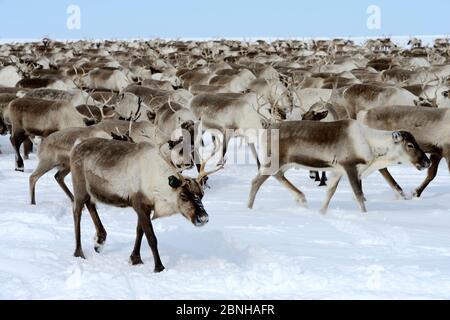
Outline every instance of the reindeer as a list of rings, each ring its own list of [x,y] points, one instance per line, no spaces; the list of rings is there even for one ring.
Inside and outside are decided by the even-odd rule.
[[[10,87],[14,87],[22,78],[21,74],[19,70],[16,66],[10,65],[9,66],[1,67],[0,70],[0,86]]]
[[[422,40],[414,37],[410,39],[409,40],[407,44],[408,45],[412,47],[410,48],[418,48],[422,47]]]
[[[15,94],[9,93],[0,93],[0,135],[5,135],[9,132],[8,128],[9,126],[9,130],[11,125],[6,111],[7,107],[11,101],[17,98]],[[2,153],[0,148],[0,154]]]
[[[114,110],[121,116],[125,119],[133,115],[138,115],[136,121],[153,121],[155,117],[155,111],[150,108],[141,98],[132,93],[126,92],[121,94],[120,94],[116,102]]]
[[[140,253],[141,243],[144,233],[153,254],[155,267],[154,272],[160,272],[164,270],[157,247],[157,240],[150,220],[172,215],[179,212],[198,227],[205,225],[209,219],[201,201],[204,195],[200,181],[210,173],[204,171],[206,162],[202,163],[200,176],[196,179],[189,178],[180,174],[170,161],[161,154],[160,150],[147,143],[134,143],[94,138],[82,142],[75,146],[71,153],[70,160],[74,193],[74,203],[73,208],[75,227],[76,246],[74,256],[84,258],[84,254],[81,245],[81,236],[80,225],[82,210],[85,204],[90,214],[97,230],[97,235],[95,243],[95,251],[100,252],[105,242],[107,233],[101,222],[96,209],[96,202],[100,202],[117,207],[133,207],[138,217],[135,245],[130,258],[132,265],[143,264]]]
[[[303,114],[302,119],[307,120],[319,121],[323,120],[328,121],[334,121],[348,119],[356,119],[359,112],[366,110],[383,107],[387,105],[396,105],[396,102],[402,101],[401,105],[405,105],[412,110],[415,106],[422,106],[431,107],[429,102],[419,98],[411,103],[411,97],[417,97],[405,89],[400,90],[394,87],[383,87],[376,85],[366,84],[364,85],[357,85],[342,89],[335,94],[327,101],[321,101],[312,105],[307,112]],[[399,197],[406,199],[406,196],[390,174],[387,169],[383,168],[379,172],[388,183],[394,190]],[[319,181],[317,172],[311,172],[310,177]],[[324,186],[326,179],[326,175],[322,174],[320,185]],[[408,92],[405,96],[405,91]]]
[[[152,79],[146,79],[142,81],[142,86],[147,87],[151,89],[163,90],[170,91],[174,90],[173,86],[172,86],[171,82],[167,81],[156,80]]]
[[[76,68],[74,68],[76,75],[74,81],[78,87],[86,87],[91,89],[110,90],[117,92],[121,91],[133,82],[131,78],[122,71],[118,69],[112,68],[96,68],[88,72],[87,74],[83,73],[83,75],[79,76]]]
[[[24,171],[24,167],[23,160],[20,154],[20,146],[30,135],[35,136],[46,137],[52,133],[66,128],[75,127],[83,127],[94,123],[94,119],[90,119],[80,114],[69,102],[63,101],[54,101],[32,98],[17,98],[9,103],[7,110],[8,118],[10,119],[12,130],[10,139],[16,153],[16,171]]]
[[[31,90],[23,92],[19,91],[17,95],[19,97],[36,98],[55,101],[68,101],[74,106],[85,104],[94,105],[96,104],[96,100],[92,99],[88,93],[81,90],[76,89],[72,90],[61,90],[45,88],[41,88],[39,89]]]
[[[156,114],[154,122],[158,127],[161,131],[167,135],[179,135],[171,137],[175,139],[179,138],[180,133],[175,131],[179,129],[185,129],[190,133],[192,138],[194,138],[194,129],[199,120],[190,109],[184,107],[177,103],[172,103],[170,100],[160,108]]]
[[[425,152],[430,153],[431,164],[426,178],[420,186],[415,189],[413,196],[420,197],[426,188],[436,177],[441,159],[444,158],[450,163],[450,136],[448,128],[448,124],[450,119],[450,111],[446,109],[412,108],[401,106],[388,106],[390,107],[378,108],[358,113],[358,120],[372,128],[384,130],[395,130],[399,128],[403,128],[410,131],[416,137],[418,144]],[[395,181],[391,176],[393,186],[395,186],[398,193],[403,194],[403,190]]]
[[[430,161],[420,148],[411,134],[405,131],[382,131],[369,128],[354,120],[344,120],[335,122],[293,121],[278,123],[271,126],[268,131],[268,138],[263,143],[266,151],[261,161],[262,165],[256,178],[253,180],[247,207],[252,208],[258,191],[262,185],[272,175],[281,183],[292,192],[299,203],[306,205],[305,195],[283,176],[287,170],[297,166],[313,170],[321,170],[332,171],[333,175],[328,187],[326,199],[320,212],[326,213],[330,201],[336,190],[337,186],[343,175],[347,176],[358,204],[362,212],[367,212],[362,189],[362,178],[367,176],[375,170],[379,170],[398,163],[409,162],[421,170],[430,166]],[[274,171],[271,167],[272,163],[265,158],[268,154],[277,157],[279,165]],[[271,137],[273,133],[278,134],[278,142],[270,145]]]
[[[208,85],[211,79],[215,77],[215,74],[211,73],[202,72],[196,71],[188,71],[183,74],[179,77],[182,83],[183,88],[189,90],[192,85]]]
[[[340,114],[340,119],[346,118],[355,119],[359,111],[390,105],[398,105],[413,106],[420,102],[417,96],[405,89],[387,86],[382,86],[370,84],[356,84],[345,88],[339,89],[336,94],[331,97],[331,102],[336,109],[336,113]]]
[[[228,88],[230,92],[235,92],[237,93],[246,91],[253,80],[254,81],[256,78],[252,72],[246,69],[239,70],[239,71],[233,74],[226,74],[226,72],[232,71],[227,69],[226,70],[222,70],[222,74],[219,74],[209,80],[209,85],[223,86]]]
[[[229,141],[235,136],[239,136],[247,139],[252,153],[257,159],[254,143],[255,143],[253,133],[249,137],[250,130],[255,130],[267,128],[270,123],[275,119],[282,120],[284,115],[288,114],[287,110],[280,110],[269,105],[269,114],[264,114],[262,108],[268,106],[259,100],[261,97],[254,93],[243,94],[230,93],[226,94],[202,94],[195,97],[191,100],[190,108],[198,119],[200,119],[203,127],[207,129],[219,130],[223,138],[222,144],[223,150],[223,155],[225,156]],[[233,130],[233,135],[227,134],[231,130]],[[285,106],[289,110],[291,110],[291,106]]]
[[[35,195],[35,187],[38,180],[46,173],[55,168],[59,169],[58,170],[54,177],[61,188],[73,203],[73,196],[69,189],[65,183],[64,179],[70,172],[70,153],[77,140],[82,141],[94,137],[107,139],[111,139],[113,137],[100,128],[92,126],[91,127],[73,128],[69,128],[50,134],[40,145],[38,154],[39,162],[36,168],[29,178],[29,186],[31,202],[32,206],[36,204]]]
[[[152,124],[146,121],[140,122],[135,122],[135,118],[128,121],[107,119],[101,123],[89,127],[79,128],[69,128],[55,132],[50,135],[41,143],[38,154],[39,162],[37,167],[29,179],[31,204],[35,206],[35,185],[42,175],[55,168],[58,168],[55,178],[59,185],[73,203],[73,196],[69,189],[65,183],[64,179],[70,172],[70,153],[76,141],[83,141],[90,138],[96,138],[129,140],[137,143],[146,142],[153,144],[155,146],[163,146],[162,151],[166,153],[176,147],[180,141],[170,140],[170,136],[166,135],[160,131]],[[182,161],[181,157],[172,160],[176,166],[182,166]]]

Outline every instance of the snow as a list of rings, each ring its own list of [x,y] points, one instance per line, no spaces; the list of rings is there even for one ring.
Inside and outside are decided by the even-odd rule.
[[[443,163],[440,173],[421,198],[409,201],[396,200],[393,192],[377,172],[364,181],[369,215],[360,214],[346,180],[342,181],[325,217],[318,213],[326,190],[318,187],[305,170],[291,170],[287,175],[307,196],[309,209],[299,207],[286,189],[273,179],[269,179],[258,194],[254,210],[247,210],[246,204],[251,181],[256,174],[255,165],[233,165],[233,146],[226,169],[210,178],[211,189],[206,190],[204,204],[211,220],[204,228],[196,228],[180,215],[154,221],[161,257],[166,270],[159,274],[153,273],[153,258],[146,242],[142,246],[143,265],[135,267],[127,263],[135,238],[136,214],[130,209],[122,209],[99,205],[99,213],[108,232],[108,238],[103,253],[97,254],[93,249],[95,231],[88,213],[83,213],[82,238],[86,261],[72,257],[75,245],[71,204],[49,172],[37,184],[37,206],[29,206],[28,177],[37,164],[36,154],[25,162],[26,173],[14,172],[14,154],[7,136],[0,137],[0,147],[3,152],[0,156],[0,299],[309,299],[447,299],[450,295],[450,198],[447,168]],[[391,171],[405,190],[412,191],[426,175],[412,167],[395,167]]]

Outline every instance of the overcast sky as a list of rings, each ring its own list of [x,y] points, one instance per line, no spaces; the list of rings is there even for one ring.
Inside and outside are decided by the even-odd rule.
[[[161,37],[169,38],[218,37],[316,37],[398,35],[419,35],[450,34],[450,1],[446,0],[411,1],[401,0],[370,0],[314,0],[310,1],[288,0],[271,1],[267,0],[162,0],[156,1],[120,0],[44,0],[34,1],[0,0],[0,38],[6,39],[19,38],[41,38],[45,36],[62,39],[85,38],[138,38]],[[368,29],[367,20],[372,16],[366,12],[370,4],[380,7],[380,29]],[[80,28],[67,28],[67,21],[72,15],[67,13],[68,5],[77,5],[80,9]]]

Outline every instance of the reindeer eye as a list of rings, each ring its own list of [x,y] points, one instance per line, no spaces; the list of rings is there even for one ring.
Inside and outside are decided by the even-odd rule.
[[[183,193],[181,193],[180,196],[181,200],[185,202],[189,201],[189,199],[187,195]]]
[[[407,145],[408,150],[409,149],[414,149],[415,147],[413,144],[409,143]]]

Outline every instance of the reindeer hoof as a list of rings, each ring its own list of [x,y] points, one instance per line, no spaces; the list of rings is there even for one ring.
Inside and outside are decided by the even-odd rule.
[[[325,182],[321,182],[319,185],[319,187],[322,187],[327,186],[327,183]]]
[[[97,236],[95,236],[94,241],[95,242],[94,249],[97,253],[101,253],[103,250],[106,239],[106,236],[101,236],[100,238]]]
[[[77,249],[74,254],[74,257],[79,258],[86,259],[82,250],[81,249]]]
[[[407,195],[403,192],[397,194],[397,199],[400,200],[411,200],[414,195],[415,194]]]
[[[420,198],[422,194],[423,191],[420,191],[417,189],[412,193],[412,197],[416,198]]]
[[[327,213],[328,209],[326,208],[321,208],[323,209],[319,209],[321,210],[319,211],[321,215],[325,216]]]
[[[295,200],[297,201],[296,202],[300,205],[305,208],[308,208],[308,205],[306,199],[303,199],[299,198]]]
[[[161,272],[165,269],[163,265],[159,265],[161,266],[155,266],[154,271],[155,273],[159,273]]]
[[[130,258],[130,262],[133,266],[138,265],[144,264],[143,263],[143,262],[141,258],[141,256],[137,255],[131,255]]]
[[[15,168],[15,171],[20,172],[24,172],[24,167],[18,167],[20,168]]]

